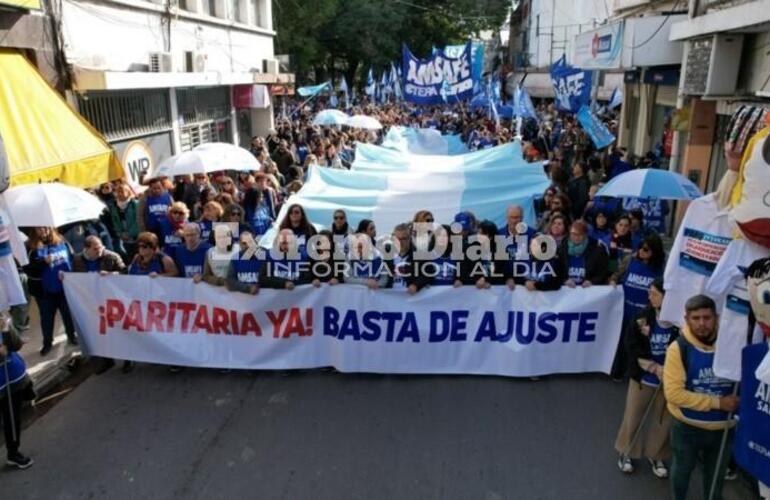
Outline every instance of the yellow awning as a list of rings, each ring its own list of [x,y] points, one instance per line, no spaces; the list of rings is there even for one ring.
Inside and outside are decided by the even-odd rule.
[[[30,10],[40,10],[41,6],[40,4],[40,0],[0,0],[0,5],[5,5]]]
[[[12,49],[0,49],[0,135],[3,139],[10,172],[10,185],[17,185],[53,181],[80,187],[93,187],[104,182],[123,177],[124,171],[110,146],[96,130],[84,119],[52,88],[29,61],[17,51]]]

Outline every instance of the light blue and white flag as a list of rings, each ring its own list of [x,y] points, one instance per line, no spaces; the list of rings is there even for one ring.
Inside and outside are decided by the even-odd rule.
[[[289,205],[297,202],[303,206],[311,223],[328,226],[337,208],[346,210],[350,224],[354,226],[363,219],[371,219],[384,232],[389,232],[397,224],[411,220],[417,211],[429,206],[437,221],[451,221],[458,212],[469,210],[479,219],[490,219],[499,226],[504,224],[507,207],[514,203],[524,208],[524,221],[534,227],[535,221],[534,198],[542,194],[549,184],[541,164],[525,164],[521,158],[506,154],[500,154],[482,165],[475,161],[473,168],[464,170],[438,171],[401,170],[381,171],[338,170],[320,167],[310,167],[308,178],[302,189],[285,203],[278,218],[279,223],[285,216]]]
[[[374,99],[376,96],[376,81],[374,78],[374,73],[372,68],[370,67],[367,77],[367,83],[365,88],[365,92],[370,98]]]
[[[344,95],[345,101],[345,109],[346,109],[350,108],[350,104],[349,91],[348,85],[344,76],[343,75],[340,85],[340,91],[342,91]]]
[[[537,172],[537,168],[542,164],[528,163],[524,161],[520,142],[515,141],[498,146],[470,152],[466,150],[460,154],[448,155],[441,153],[432,153],[426,150],[421,151],[398,149],[370,144],[356,143],[356,158],[351,167],[352,170],[386,170],[390,171],[399,170],[434,171],[438,172],[480,169],[490,170],[504,164],[510,173],[515,173],[531,168],[531,172]],[[435,146],[426,141],[420,145]],[[382,144],[391,144],[389,140]],[[421,131],[427,129],[415,129]],[[444,138],[452,136],[440,136]]]
[[[467,147],[459,135],[442,135],[439,131],[432,129],[392,126],[383,140],[382,147],[402,152],[420,155],[448,155],[452,156],[467,153]],[[356,151],[356,159],[365,157],[366,153],[360,154],[357,146]],[[365,150],[367,145],[361,144]]]
[[[299,87],[296,92],[302,97],[312,97],[327,89],[331,89],[331,83],[332,82],[328,81],[321,84],[311,86]]]
[[[621,105],[622,105],[624,98],[622,90],[618,87],[619,88],[615,88],[611,96],[610,101],[607,108],[611,110]]]
[[[516,116],[520,116],[524,118],[531,118],[538,119],[537,112],[527,91],[517,84],[514,97],[514,113]]]

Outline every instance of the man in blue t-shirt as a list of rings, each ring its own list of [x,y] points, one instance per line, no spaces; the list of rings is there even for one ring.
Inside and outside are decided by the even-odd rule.
[[[188,223],[183,226],[182,232],[184,244],[177,247],[174,253],[174,259],[178,269],[180,277],[193,278],[195,282],[199,282],[203,274],[204,265],[207,253],[210,247],[208,243],[200,241],[201,229],[199,225],[195,223]]]

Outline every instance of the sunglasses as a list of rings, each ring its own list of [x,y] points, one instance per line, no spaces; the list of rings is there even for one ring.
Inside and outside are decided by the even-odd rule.
[[[137,246],[138,248],[143,249],[152,249],[153,247],[152,245],[145,243],[138,243]]]
[[[177,210],[174,210],[169,213],[176,215],[184,215],[185,213],[185,212]]]
[[[239,216],[243,213],[241,211],[237,210],[233,211],[232,210],[231,215],[233,215]]]
[[[434,223],[434,219],[430,218],[431,219],[426,219],[425,222],[428,223]]]
[[[334,216],[334,220],[343,220],[346,218],[343,216]]]
[[[651,252],[651,248],[647,246],[643,246],[639,248],[641,249],[639,250],[647,252]]]

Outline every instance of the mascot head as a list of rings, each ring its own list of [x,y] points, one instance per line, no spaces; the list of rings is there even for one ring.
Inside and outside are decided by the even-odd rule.
[[[731,200],[732,204],[731,215],[743,236],[747,239],[764,246],[770,248],[770,113],[765,116],[765,127],[753,136],[747,146],[741,161],[738,181],[733,189]]]
[[[747,271],[747,281],[748,293],[752,309],[758,325],[766,337],[770,337],[770,258],[764,258],[753,262]]]

